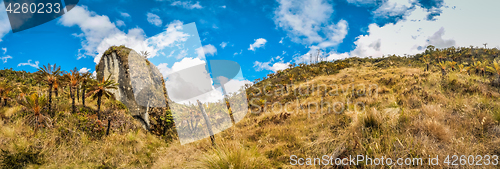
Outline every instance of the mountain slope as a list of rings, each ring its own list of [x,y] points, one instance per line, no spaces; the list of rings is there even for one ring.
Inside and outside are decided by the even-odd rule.
[[[238,164],[238,157],[243,160],[256,159],[254,163],[245,166],[259,166],[261,162],[271,167],[291,167],[290,155],[305,158],[322,158],[323,154],[341,158],[359,155],[367,155],[371,157],[399,158],[414,157],[422,158],[440,156],[441,165],[445,155],[498,155],[500,151],[499,141],[500,129],[498,122],[500,115],[499,90],[490,86],[489,78],[457,72],[449,72],[444,79],[438,69],[426,73],[422,67],[392,66],[380,68],[370,62],[360,62],[342,70],[338,74],[318,76],[296,84],[294,89],[301,89],[300,86],[320,86],[320,94],[298,96],[299,102],[298,107],[293,99],[287,109],[280,109],[281,101],[293,94],[276,96],[262,96],[280,104],[268,104],[264,107],[268,110],[258,114],[250,114],[234,128],[216,135],[217,141],[223,148],[210,151],[209,139],[183,146],[175,144],[165,150],[170,158],[160,158],[160,166],[178,167],[197,165],[191,161],[202,161],[201,165],[208,166],[215,164],[223,166]],[[323,98],[323,102],[338,103],[334,110],[328,111],[327,105],[317,110],[315,103],[320,103]],[[364,96],[358,92],[364,86],[379,86]],[[335,88],[337,84],[340,91],[327,92],[323,97],[324,87]],[[341,113],[340,103],[350,103]],[[364,111],[360,108],[356,110],[354,104],[365,105]],[[355,90],[348,88],[354,85]],[[170,159],[173,163],[165,163]],[[311,104],[311,111],[307,108]],[[261,106],[254,106],[254,110]]]

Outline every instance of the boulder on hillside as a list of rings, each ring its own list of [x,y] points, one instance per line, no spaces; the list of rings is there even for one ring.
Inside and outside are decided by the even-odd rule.
[[[116,99],[126,105],[133,117],[142,122],[144,128],[149,130],[151,126],[149,115],[150,107],[167,107],[167,96],[163,77],[159,70],[144,57],[135,51],[123,46],[112,46],[102,56],[99,63],[96,67],[97,73],[97,79],[106,78],[111,75],[111,79],[118,83],[118,89],[114,89],[110,91],[115,95]]]

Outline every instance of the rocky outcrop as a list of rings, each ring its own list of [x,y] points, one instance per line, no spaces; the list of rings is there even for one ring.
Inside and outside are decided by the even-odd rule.
[[[159,70],[146,59],[135,51],[123,46],[112,46],[103,55],[99,63],[96,67],[98,79],[107,78],[109,75],[115,82],[119,83],[118,89],[114,89],[110,91],[115,95],[116,99],[126,105],[131,115],[138,120],[142,122],[144,128],[149,130],[151,126],[149,114],[150,107],[167,107],[166,96],[166,91],[163,78]]]

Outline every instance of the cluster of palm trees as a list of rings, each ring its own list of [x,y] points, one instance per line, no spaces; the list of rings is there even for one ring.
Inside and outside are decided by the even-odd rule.
[[[468,72],[466,73],[471,74],[473,73],[484,77],[488,73],[490,73],[496,76],[498,76],[500,72],[500,67],[498,67],[500,62],[499,58],[498,60],[493,60],[491,64],[488,60],[481,61],[477,61],[473,58],[471,58],[471,63],[465,62],[459,64],[455,61],[443,61],[437,62],[437,64],[441,70],[442,71],[442,75],[444,76],[446,75],[446,71],[449,67],[452,71]],[[429,71],[429,66],[431,62],[425,55],[421,60],[427,65],[425,71]]]
[[[69,72],[65,71],[61,71],[61,66],[51,65],[50,64],[41,66],[36,73],[36,77],[39,83],[42,82],[48,86],[47,91],[48,95],[38,91],[32,91],[26,86],[21,86],[17,88],[18,90],[17,102],[31,112],[34,113],[35,121],[37,129],[41,122],[45,122],[45,125],[51,125],[46,121],[51,121],[41,113],[45,110],[53,116],[54,113],[52,101],[54,92],[57,97],[59,94],[60,87],[69,87],[69,95],[72,101],[72,113],[76,113],[76,99],[80,100],[80,94],[81,96],[82,106],[86,107],[85,102],[86,98],[90,98],[93,100],[97,100],[97,110],[98,120],[102,120],[101,115],[101,105],[103,96],[109,99],[114,99],[113,95],[110,91],[110,89],[117,89],[117,83],[110,79],[111,76],[97,80],[93,78],[89,72],[81,73],[75,68]],[[7,101],[11,99],[11,92],[14,88],[3,81],[0,85],[0,103],[3,99],[5,106]]]
[[[485,77],[488,73],[494,76],[493,84],[496,86],[500,86],[500,59],[497,57],[500,53],[499,49],[474,48],[472,45],[470,48],[462,47],[458,49],[453,47],[444,49],[437,49],[433,46],[428,46],[426,52],[422,55],[421,59],[426,65],[425,71],[429,71],[430,65],[434,59],[436,64],[440,69],[443,77],[446,76],[448,69],[451,69],[451,71],[459,71],[460,73],[475,74]]]

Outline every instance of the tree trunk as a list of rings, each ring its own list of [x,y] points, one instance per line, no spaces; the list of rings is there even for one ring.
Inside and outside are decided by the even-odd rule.
[[[85,88],[86,84],[87,83],[83,82],[82,87],[82,104],[84,108],[85,106],[85,96],[86,92],[85,94]]]
[[[444,76],[446,76],[446,71],[443,69],[441,69],[442,75],[444,79]]]
[[[108,127],[106,133],[106,135],[109,135],[109,133],[111,125],[111,119],[108,119]]]
[[[84,108],[85,106],[85,88],[83,88],[82,91],[82,104]]]
[[[227,96],[226,88],[225,88],[223,84],[222,86],[224,97],[224,101],[228,110],[231,121],[234,126],[235,124],[235,122],[233,114],[230,106],[228,97]]]
[[[226,101],[226,105],[229,112],[230,118],[231,120],[233,125],[235,125],[236,122],[235,121],[232,110],[230,106],[228,101]]]
[[[49,83],[49,99],[48,104],[49,112],[52,113],[52,106],[51,108],[52,102],[52,90],[53,84],[51,83]]]
[[[58,97],[58,89],[55,89],[54,92],[56,97]]]
[[[70,96],[72,100],[72,112],[73,114],[76,113],[75,99],[73,91],[74,89],[74,87],[70,87]]]
[[[97,109],[98,107],[97,112],[98,118],[100,121],[101,117],[100,110],[101,106],[101,102],[102,92],[103,91],[98,92],[97,105],[98,106]]]
[[[426,71],[429,71],[429,63],[427,63]]]
[[[80,90],[78,86],[79,85],[75,86],[76,90],[76,96],[78,102],[80,100],[79,93],[80,95]]]
[[[34,133],[36,134],[38,130],[39,122],[39,116],[35,115],[35,129]]]
[[[212,127],[208,117],[202,104],[198,99],[197,101],[198,105],[200,109],[202,115],[203,115],[206,125],[207,125],[207,129],[209,133],[212,143],[213,146],[216,146],[214,134],[212,130]]]

